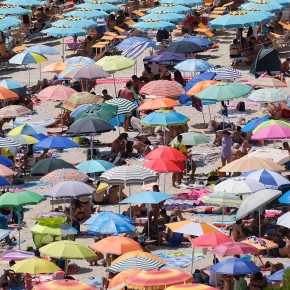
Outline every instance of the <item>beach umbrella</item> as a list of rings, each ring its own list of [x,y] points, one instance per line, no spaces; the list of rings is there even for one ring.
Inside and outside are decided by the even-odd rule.
[[[53,289],[64,290],[72,289],[71,290],[75,289],[80,290],[93,290],[96,288],[92,286],[91,286],[77,280],[68,280],[63,279],[59,280],[54,280],[47,282],[39,284],[36,287],[35,285],[35,290],[49,290]]]
[[[237,213],[236,220],[239,220],[258,209],[259,209],[266,204],[279,197],[282,193],[282,192],[278,190],[269,189],[265,189],[256,192],[248,196],[247,199],[243,200],[241,205]]]
[[[176,101],[169,98],[162,98],[161,97],[157,98],[151,99],[145,102],[138,107],[138,110],[141,111],[155,110],[162,109],[167,109],[172,108],[179,105],[180,104]]]
[[[0,81],[0,87],[2,87],[12,91],[13,92],[17,95],[18,94],[25,94],[26,92],[26,86],[23,84],[15,80],[11,79],[2,79],[4,80]]]
[[[104,172],[114,167],[115,167],[115,165],[111,163],[104,160],[90,160],[79,164],[76,167],[78,170],[87,174],[92,173],[97,173]]]
[[[166,127],[167,126],[172,126],[186,124],[189,120],[187,117],[177,112],[176,112],[169,110],[156,110],[155,112],[151,113],[142,119],[141,120],[141,124],[145,126],[149,126],[153,127],[160,126]]]
[[[14,249],[9,249],[11,250],[7,250],[1,253],[0,258],[1,260],[5,261],[9,261],[13,260],[18,261],[22,261],[22,260],[31,258],[35,257],[34,253],[32,252],[18,250]],[[9,232],[11,232],[10,230]]]
[[[215,19],[209,22],[209,26],[212,28],[218,29],[231,28],[242,28],[261,24],[262,23],[266,23],[274,17],[273,14],[270,13],[266,11],[260,11],[244,10],[240,10],[238,11],[234,11],[222,16]]]
[[[229,193],[225,191],[221,192],[217,192],[208,194],[203,196],[199,198],[204,204],[209,205],[215,206],[230,207],[239,207],[242,203],[243,201],[237,196],[231,193]]]
[[[47,136],[41,133],[37,134],[33,134],[32,137],[36,138],[39,142],[40,141],[46,138],[47,138]]]
[[[165,288],[165,290],[216,290],[219,288],[216,288],[209,286],[205,284],[194,283],[190,284],[192,283],[188,284],[180,284],[172,286]]]
[[[104,11],[108,13],[111,12],[115,12],[120,10],[120,7],[116,5],[112,5],[112,4],[99,1],[91,1],[82,4],[76,5],[75,8],[80,9],[85,9],[89,8],[91,9]]]
[[[138,108],[136,104],[128,100],[121,98],[116,98],[109,100],[105,102],[106,104],[116,106],[118,107],[117,114],[118,115],[126,114],[131,113]]]
[[[69,168],[65,168],[61,169],[57,169],[47,174],[39,180],[47,184],[55,184],[59,182],[72,181],[80,182],[84,182],[88,180],[90,178],[85,174],[83,173],[78,170]],[[59,186],[63,186],[63,184]]]
[[[192,9],[185,6],[174,4],[162,4],[162,5],[152,9],[147,12],[150,13],[156,13],[165,12],[174,13],[183,14],[187,14],[192,12]]]
[[[34,205],[46,200],[46,198],[32,191],[26,190],[28,191],[12,192],[7,192],[1,195],[0,198],[0,207],[5,207],[3,208],[11,207],[15,208],[17,212],[18,226],[19,242],[20,240],[20,231],[22,226],[21,215],[21,211],[23,206],[26,205]],[[0,175],[3,176],[3,174],[1,174],[1,169],[0,171]],[[20,242],[19,244],[19,250],[20,248]]]
[[[63,19],[61,19],[55,22],[52,22],[52,26],[54,27],[63,26],[70,26],[73,28],[84,28],[82,29],[92,28],[97,26],[97,23],[91,20],[79,18],[80,17],[66,17]]]
[[[279,199],[278,201],[283,204],[290,204],[290,191],[288,191],[282,195]]]
[[[240,84],[236,83],[232,83],[220,82],[207,88],[203,90],[199,93],[197,95],[198,98],[202,100],[209,100],[220,101],[231,100],[237,98],[239,98],[248,94],[252,91],[253,88],[247,85]]]
[[[150,13],[146,15],[139,18],[140,21],[152,21],[154,20],[163,21],[177,23],[184,20],[186,17],[183,15],[175,13],[164,12],[162,13]]]
[[[156,43],[151,39],[146,37],[142,37],[135,36],[124,39],[115,47],[119,50],[123,51],[127,49],[133,45],[138,43],[142,43],[146,42],[149,43],[149,46],[155,48],[156,48]]]
[[[9,139],[18,143],[22,145],[28,145],[35,144],[39,142],[39,140],[31,136],[25,135],[19,134],[21,135],[13,135],[9,136]]]
[[[256,254],[256,256],[259,252],[256,248],[250,245],[240,242],[226,242],[228,243],[221,244],[215,247],[211,252],[212,254],[226,256],[244,255],[249,254]]]
[[[43,55],[55,55],[59,54],[59,51],[47,45],[39,44],[32,46],[28,48],[23,52],[25,53],[29,52],[31,53],[35,53]]]
[[[156,204],[160,203],[160,202],[173,197],[173,195],[164,193],[162,192],[145,191],[133,195],[119,202],[122,204],[123,202],[124,204],[131,203],[137,203]]]
[[[245,156],[237,160],[233,161],[222,168],[218,170],[221,172],[245,172],[253,170],[258,170],[262,169],[278,171],[279,172],[284,170],[284,168],[276,163],[268,159],[256,157],[251,157]]]
[[[191,36],[186,36],[178,38],[175,42],[182,41],[192,42],[204,48],[209,47],[214,45],[214,43],[206,38],[201,36],[197,36],[189,35]]]
[[[9,177],[14,176],[15,172],[11,169],[6,166],[5,166],[1,164],[0,165],[0,176],[5,177]]]
[[[148,95],[152,95],[160,97],[174,98],[178,97],[184,93],[184,91],[182,87],[179,83],[166,80],[158,80],[156,81],[152,81],[143,86],[140,91],[140,94]]]
[[[264,148],[249,152],[248,156],[252,156],[257,157],[269,159],[281,165],[285,164],[286,162],[290,160],[290,158],[289,154],[287,150],[270,148]]]
[[[121,255],[128,252],[142,250],[141,247],[138,242],[126,237],[116,236],[110,236],[112,237],[107,237],[95,243],[90,246],[91,249],[97,252],[104,253],[108,254]]]
[[[0,118],[14,118],[25,115],[31,114],[31,110],[23,106],[19,105],[11,105],[4,107],[0,109]]]
[[[126,284],[128,288],[133,289],[140,289],[142,286],[142,289],[164,289],[169,286],[177,284],[184,283],[184,284],[193,282],[194,279],[192,275],[186,272],[174,269],[161,269],[159,270],[155,270],[143,271],[137,274],[126,279]]]
[[[164,147],[160,147],[156,148],[149,153],[145,156],[145,159],[152,160],[163,159],[167,159],[171,161],[177,162],[181,162],[187,160],[183,153],[176,149],[171,147],[163,146]]]
[[[256,133],[263,129],[270,127],[276,125],[274,126],[279,126],[283,127],[290,128],[290,124],[284,121],[280,120],[270,120],[266,121],[258,125],[253,131],[253,133]]]
[[[42,6],[43,4],[43,2],[42,1],[34,0],[5,0],[7,1],[3,1],[2,4],[9,5],[21,6],[25,7]]]
[[[18,18],[6,16],[5,15],[1,15],[0,18],[0,31],[3,31],[9,28],[19,26],[21,23],[22,22],[17,19]]]
[[[75,10],[64,14],[65,17],[78,17],[84,19],[94,19],[99,18],[97,19],[106,18],[109,16],[106,12],[89,8],[80,8],[79,9],[75,9]]]
[[[132,269],[148,270],[159,269],[167,264],[161,259],[154,255],[153,254],[141,251],[132,251],[124,254],[119,257],[112,262],[110,267],[108,269],[109,272],[117,273]]]
[[[271,125],[261,129],[256,128],[254,133],[251,137],[252,140],[271,140],[288,139],[290,136],[290,127],[283,126],[279,125]]]
[[[72,148],[79,147],[79,145],[73,141],[66,137],[56,136],[50,136],[52,137],[48,137],[39,142],[35,145],[35,148],[48,149],[59,149]]]
[[[278,3],[273,2],[275,1],[270,1],[258,0],[257,1],[245,3],[245,4],[240,5],[239,9],[249,11],[254,11],[255,14],[257,12],[256,9],[259,11],[264,12],[264,11],[274,13],[280,12],[286,8],[284,7]]]
[[[7,157],[2,155],[1,153],[0,156],[0,164],[10,168],[11,167],[15,166],[14,165],[13,159],[12,161],[11,159]]]
[[[198,237],[193,239],[191,242],[193,247],[208,248],[213,248],[219,245],[223,244],[227,242],[233,242],[233,240],[228,236],[220,232],[212,232],[210,233],[206,233]]]
[[[162,0],[161,3],[162,4],[175,4],[189,6],[193,6],[204,5],[204,1],[200,0]]]
[[[149,47],[150,47],[150,43],[146,42],[141,42],[137,43],[128,48],[121,53],[122,56],[130,58],[135,59],[140,55]]]
[[[64,70],[67,66],[68,65],[62,62],[55,62],[53,63],[52,63],[48,65],[42,69],[42,72],[60,72]]]
[[[124,271],[118,274],[111,279],[108,286],[108,289],[115,289],[115,290],[123,288],[125,285],[126,287],[125,280],[128,278],[137,274],[142,271],[139,269],[131,269]]]
[[[92,118],[101,119],[105,121],[107,121],[117,116],[118,107],[116,105],[112,105],[105,103],[101,103],[103,104],[97,104],[89,105],[85,110],[78,114],[75,118],[75,120],[78,120],[86,118]]]
[[[165,21],[160,20],[148,19],[149,20],[144,20],[129,26],[131,28],[136,29],[141,31],[158,30],[172,30],[176,28],[175,24]]]
[[[10,266],[10,270],[12,270],[16,273],[27,273],[35,275],[35,274],[46,273],[53,273],[57,271],[61,270],[56,264],[49,261],[45,259],[39,258],[31,258],[16,262],[11,268]]]
[[[250,178],[240,177],[236,177],[229,179],[225,180],[214,186],[214,192],[225,192],[237,195],[241,195],[254,193],[254,192],[265,189],[264,185],[258,181],[255,180]]]
[[[149,60],[152,62],[156,62],[162,64],[169,64],[176,63],[187,60],[187,57],[179,53],[165,52],[167,51],[163,52],[154,56]]]
[[[248,99],[249,101],[261,103],[271,103],[282,102],[287,101],[288,97],[288,95],[285,91],[281,89],[271,88],[264,88],[266,89],[261,89],[253,91],[249,96]]]
[[[246,239],[240,242],[246,244],[251,245],[260,251],[263,250],[268,250],[279,247],[278,246],[278,245],[272,241],[269,240],[264,238],[259,238],[255,236],[251,236]]]
[[[3,186],[10,185],[10,182],[6,179],[4,177],[0,176],[0,186]],[[1,159],[0,157],[0,161],[1,163]]]
[[[214,79],[219,80],[230,80],[235,79],[243,77],[242,76],[240,72],[230,67],[218,67],[210,69],[209,68],[208,72],[215,73],[216,74],[214,78]]]
[[[64,50],[65,52],[64,45],[64,37],[71,36],[82,36],[87,34],[87,32],[83,29],[76,27],[74,27],[67,25],[63,26],[54,26],[47,29],[42,30],[41,33],[49,35],[55,37],[62,37],[63,39],[63,53],[62,57],[64,61]]]
[[[137,228],[131,224],[121,217],[112,213],[107,212],[107,214],[105,215],[98,214],[91,226],[87,231],[89,234],[100,235],[117,235],[121,233],[134,232]]]
[[[268,118],[262,117],[261,118],[257,118],[252,120],[243,127],[241,131],[244,132],[250,132],[252,131],[258,126],[262,123],[269,120]]]
[[[276,225],[282,226],[287,228],[290,229],[290,224],[289,220],[290,222],[289,216],[290,218],[290,212],[286,212],[288,213],[285,213],[281,216],[278,218]],[[283,196],[282,196],[279,200],[283,198]]]
[[[24,8],[10,5],[1,5],[0,8],[0,15],[27,15],[31,13],[31,10],[25,9]]]
[[[272,282],[281,282],[283,279],[285,270],[289,269],[290,267],[289,263],[288,265],[284,266],[284,268],[275,272],[272,274],[268,276],[267,277],[267,281]]]
[[[63,101],[67,100],[72,94],[77,93],[77,91],[69,87],[60,85],[56,85],[54,86],[50,86],[44,89],[39,93],[38,92],[37,97],[41,100],[46,100]]]
[[[94,63],[96,62],[92,59],[88,57],[80,56],[76,56],[65,60],[65,62],[64,63],[71,66],[72,65],[76,65],[74,66],[79,65],[77,66],[82,65],[88,65],[88,66],[96,64]]]
[[[65,78],[72,79],[76,79],[91,80],[96,79],[105,78],[109,77],[109,74],[102,69],[102,67],[98,66],[80,66],[82,67],[77,67],[71,71],[67,74],[65,74]]]
[[[104,56],[104,57],[97,61],[96,64],[102,67],[104,71],[108,72],[113,74],[114,83],[115,91],[116,97],[117,95],[117,93],[115,79],[115,75],[114,77],[115,72],[124,70],[131,67],[135,64],[135,60],[122,56]]]
[[[178,41],[180,42],[175,42],[168,46],[170,47],[166,48],[166,51],[170,52],[187,54],[194,53],[202,52],[203,50],[204,49],[200,46],[192,42],[182,41]]]
[[[205,89],[213,85],[218,84],[218,81],[214,80],[203,80],[205,81],[200,81],[191,87],[186,93],[189,96],[194,96],[196,95]]]
[[[199,222],[189,221],[190,222],[174,230],[174,232],[185,234],[187,235],[200,236],[204,234],[216,232],[220,232],[221,231],[217,228],[208,223],[204,222],[198,223]],[[168,225],[166,226],[170,228],[170,224],[166,224]]]
[[[200,59],[188,59],[174,66],[174,68],[180,71],[187,72],[203,72],[213,67],[213,65],[212,65],[207,62]]]
[[[9,236],[11,232],[11,230],[7,229],[0,229],[0,239],[2,240]]]
[[[24,123],[26,124],[23,124],[13,128],[12,130],[8,132],[7,136],[20,135],[20,134],[27,135],[31,136],[37,134],[47,133],[49,131],[43,126],[39,125],[35,125]]]
[[[62,224],[52,225],[36,224],[30,228],[30,231],[35,234],[43,235],[58,236],[62,236],[62,237],[70,235],[75,235],[79,232],[69,224],[68,223],[64,223]]]
[[[71,168],[71,169],[75,168],[72,164],[67,162],[62,159],[50,158],[45,158],[47,159],[39,160],[31,170],[30,174],[32,175],[30,176],[43,176],[53,171],[58,169]]]
[[[17,147],[21,147],[21,144],[18,143],[11,140],[7,138],[0,137],[0,148],[4,148]]]
[[[79,92],[72,94],[67,100],[63,102],[62,108],[67,110],[69,111],[73,111],[80,106],[84,104],[98,104],[103,102],[103,98],[99,96],[92,94],[88,92]]]
[[[84,225],[89,226],[93,225],[94,223],[107,221],[112,220],[119,220],[120,217],[128,223],[133,223],[133,220],[127,216],[113,212],[102,212],[98,214],[93,214],[90,218],[83,223]],[[110,186],[108,184],[107,187],[103,187],[105,188],[99,191],[101,191],[106,189]]]
[[[210,138],[200,133],[192,132],[181,133],[183,140],[182,138],[182,143],[186,146],[196,146],[202,144],[206,144],[210,142]],[[170,145],[175,144],[176,144],[177,140],[177,137],[170,142]]]
[[[224,260],[214,265],[211,269],[214,273],[224,274],[235,275],[242,275],[255,273],[260,271],[261,269],[253,263],[250,261],[246,260],[242,258],[230,258],[225,260]]]

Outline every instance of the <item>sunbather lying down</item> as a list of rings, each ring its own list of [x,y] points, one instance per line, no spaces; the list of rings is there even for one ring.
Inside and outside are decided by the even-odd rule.
[[[224,207],[210,206],[211,207],[196,208],[184,210],[180,211],[180,213],[188,213],[205,214],[220,214],[224,213],[225,214],[230,214],[236,211],[236,209],[232,209],[228,207]],[[174,211],[176,214],[176,210],[178,210],[179,209],[175,209]]]

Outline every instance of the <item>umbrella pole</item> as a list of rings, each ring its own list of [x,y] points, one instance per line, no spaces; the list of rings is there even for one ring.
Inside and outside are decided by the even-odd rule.
[[[203,111],[202,112],[203,120],[205,126],[205,117]]]
[[[30,67],[28,63],[28,79],[29,83],[28,86],[30,89]]]
[[[130,218],[132,218],[132,211],[131,202],[130,205]],[[130,186],[128,186],[129,188],[129,198],[131,195],[131,191]]]
[[[258,211],[259,217],[259,239],[261,236],[261,217],[260,206],[259,208],[259,213]]]
[[[224,233],[224,206],[222,206],[222,230]]]
[[[64,266],[65,273],[65,277],[67,275],[68,269],[68,260],[69,259],[65,258],[65,268]]]
[[[210,105],[208,103],[208,109],[210,117],[210,121],[211,120],[211,116]]]
[[[194,253],[194,248],[193,246],[192,253],[192,257],[191,270],[190,272],[192,275],[193,267]]]
[[[117,97],[117,92],[116,87],[115,76],[113,72],[113,75],[114,86],[115,92],[115,97]]]
[[[93,158],[93,141],[92,134],[90,134],[90,147],[91,157],[91,161]]]
[[[64,35],[63,38],[63,44],[62,42],[63,46],[62,49],[63,47],[62,51],[63,49],[63,54],[62,59],[63,57],[63,63],[64,61],[64,53],[65,49],[64,42]]]
[[[166,172],[163,174],[165,174],[164,177],[164,191],[165,193],[166,180]]]
[[[40,75],[40,82],[42,78],[41,69],[41,63],[39,63]]]
[[[20,206],[17,207],[18,224],[18,248],[20,251],[20,238],[21,222],[21,213]]]
[[[150,240],[150,228],[149,213],[149,204],[147,204],[148,219],[147,222],[149,223],[147,224],[148,230],[148,240]]]

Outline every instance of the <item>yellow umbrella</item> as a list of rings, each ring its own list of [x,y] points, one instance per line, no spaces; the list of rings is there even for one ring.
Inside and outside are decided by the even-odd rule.
[[[108,189],[110,187],[109,184],[105,183],[100,183],[97,189],[96,190],[97,193],[102,192],[104,190]]]
[[[25,145],[35,144],[39,142],[39,140],[35,138],[28,135],[18,134],[20,135],[15,135],[9,136],[9,139],[20,144]]]

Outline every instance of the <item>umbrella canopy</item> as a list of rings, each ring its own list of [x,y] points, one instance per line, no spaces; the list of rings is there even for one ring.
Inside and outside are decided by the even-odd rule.
[[[213,248],[219,245],[223,244],[227,242],[233,242],[233,240],[231,238],[224,234],[220,232],[215,232],[211,233],[207,233],[200,236],[196,238],[191,241],[193,247],[208,248]]]
[[[32,52],[24,52],[17,54],[9,60],[9,63],[18,64],[24,64],[41,63],[47,61],[47,58],[41,54],[36,53]]]
[[[149,10],[148,13],[158,13],[167,12],[171,13],[186,14],[192,12],[192,9],[185,6],[174,4],[164,4],[160,6]]]
[[[288,97],[288,94],[284,91],[282,89],[270,88],[263,88],[265,89],[261,89],[253,91],[249,96],[248,99],[250,101],[262,103],[271,103],[287,101]]]
[[[130,25],[131,28],[140,30],[140,31],[159,30],[172,30],[176,28],[175,24],[165,21],[160,20],[148,19],[149,20],[144,20],[141,22],[136,23],[132,25]]]
[[[61,159],[51,158],[45,158],[47,159],[39,160],[31,170],[30,174],[32,175],[30,176],[43,176],[55,170],[60,169],[69,168],[73,169],[75,168],[72,164],[65,161]]]
[[[76,167],[78,170],[87,174],[90,173],[97,173],[104,172],[115,167],[115,165],[111,163],[104,160],[88,160],[90,161],[86,161],[76,166]]]
[[[149,47],[150,47],[150,43],[146,42],[140,42],[133,45],[127,49],[122,52],[121,55],[127,57],[134,59],[135,59],[140,55]]]
[[[115,129],[113,127],[107,123],[107,122],[100,119],[90,118],[84,118],[73,123],[69,128],[66,133],[67,134],[75,135],[82,134],[98,133],[109,132]]]
[[[122,98],[117,98],[110,100],[106,101],[106,104],[110,105],[117,106],[118,110],[117,111],[117,115],[126,114],[130,113],[137,109],[137,105],[132,102]]]
[[[31,136],[25,135],[19,134],[21,135],[15,135],[9,136],[9,140],[10,138],[11,140],[23,145],[26,145],[35,144],[39,142],[39,140]]]
[[[30,231],[35,234],[45,235],[56,236],[60,236],[64,237],[70,235],[75,235],[79,232],[77,230],[70,225],[66,223],[62,223],[64,224],[50,225],[36,224],[30,228]]]
[[[10,90],[16,89],[20,89],[25,87],[25,85],[15,80],[11,79],[5,79],[1,81],[0,82],[0,87],[3,87]],[[19,8],[21,9],[20,6]],[[0,10],[1,12],[1,8]]]
[[[204,284],[195,283],[191,284],[191,283],[189,284],[180,284],[172,286],[165,288],[167,290],[216,290],[219,288],[215,288]]]
[[[200,0],[176,0],[178,1],[174,0],[162,0],[161,3],[162,4],[175,4],[189,6],[193,6],[204,5],[204,2]]]
[[[52,22],[52,26],[54,27],[63,26],[70,26],[73,28],[92,28],[97,26],[97,23],[91,20],[78,18],[79,17],[66,17],[66,18],[58,20],[59,21]]]
[[[0,176],[5,177],[9,177],[14,176],[15,172],[9,168],[1,164],[0,165]]]
[[[199,59],[188,59],[176,65],[174,68],[180,71],[187,72],[203,72],[213,67],[213,65],[203,60]]]
[[[94,188],[82,182],[76,181],[62,181],[64,182],[59,182],[50,189],[44,193],[44,196],[55,198],[76,198],[84,196],[90,196],[95,190]]]
[[[39,93],[37,95],[38,98],[42,100],[46,100],[63,101],[67,100],[71,95],[77,92],[73,89],[72,88],[60,85],[56,85],[54,86],[50,86],[44,89]]]
[[[78,120],[86,118],[92,118],[101,119],[105,121],[107,121],[115,117],[116,117],[118,109],[120,109],[115,105],[108,104],[106,103],[101,103],[103,104],[92,105],[88,106],[85,110],[78,114],[75,118],[75,120]]]
[[[211,205],[216,205],[226,207],[238,207],[242,204],[242,200],[237,196],[231,193],[229,193],[225,191],[221,192],[218,192],[210,194],[205,195],[199,198],[204,204]]]
[[[180,14],[174,13],[165,12],[163,13],[150,13],[146,15],[139,18],[140,21],[149,21],[156,20],[170,22],[177,23],[184,20],[185,18],[185,16]]]
[[[261,118],[257,118],[252,120],[248,123],[242,128],[242,132],[248,132],[252,131],[258,126],[264,122],[268,121],[270,119],[262,117]]]
[[[134,45],[134,44],[147,42],[148,44],[149,42],[149,46],[155,48],[156,46],[156,44],[152,39],[145,37],[132,36],[134,37],[127,38],[123,40],[115,47],[119,48],[117,49],[123,51]]]
[[[14,271],[16,273],[27,273],[32,274],[49,273],[53,273],[57,271],[61,270],[58,266],[51,262],[47,260],[39,258],[29,258],[31,259],[27,259],[20,261],[16,262],[10,269]]]
[[[200,46],[192,42],[183,41],[179,41],[171,44],[166,50],[166,51],[170,52],[187,54],[194,53],[202,52],[203,50],[204,49]]]
[[[269,120],[267,121],[266,121],[257,126],[253,131],[254,134],[265,128],[269,127],[274,125],[283,127],[290,128],[290,124],[284,121],[280,120]]]
[[[142,250],[141,247],[138,242],[126,237],[116,236],[110,236],[112,237],[107,237],[90,246],[91,249],[97,252],[105,253],[110,254],[121,255],[128,252],[137,251]]]
[[[42,6],[43,4],[43,2],[35,0],[18,0],[20,1],[12,0],[5,0],[7,1],[3,1],[2,4],[9,5],[14,5],[26,7],[38,6]]]
[[[173,195],[164,193],[162,192],[145,191],[133,195],[125,199],[120,202],[121,204],[134,203],[141,203],[152,204],[156,204],[160,203],[160,202],[173,197]]]
[[[12,161],[10,158],[9,158],[0,154],[0,164],[10,168],[11,167],[15,166],[14,165],[13,159]]]
[[[205,89],[209,87],[218,83],[218,81],[212,80],[204,80],[206,81],[201,81],[192,86],[186,93],[188,96],[192,96],[196,95]]]
[[[243,77],[242,76],[240,72],[230,67],[219,67],[211,69],[207,72],[211,72],[216,74],[214,78],[214,79],[219,80],[230,80],[235,79]]]
[[[182,137],[182,143],[186,146],[196,146],[202,144],[206,144],[210,142],[210,138],[200,133],[192,132],[181,133]],[[169,143],[172,144],[176,144],[177,142],[177,137],[176,137]]]
[[[155,182],[157,181],[157,173],[154,171],[142,166],[133,165],[131,166],[119,166],[111,169],[107,171],[100,176],[100,181],[103,182],[107,183],[111,185],[123,185],[121,184],[130,185],[140,185]]]
[[[162,97],[174,98],[178,97],[184,93],[184,91],[182,87],[179,83],[171,81],[165,80],[156,80],[158,81],[154,81],[150,82],[142,87],[140,91],[140,94],[148,95],[152,95]]]
[[[52,136],[45,139],[44,139],[38,143],[37,143],[35,147],[37,148],[48,149],[59,149],[72,148],[79,147],[79,145],[73,141],[68,138],[64,137],[56,136]]]
[[[158,269],[166,265],[166,263],[161,259],[154,255],[153,254],[141,251],[132,251],[124,254],[119,257],[113,261],[111,265],[108,269],[109,272],[117,273],[131,269],[149,270]]]
[[[265,189],[256,192],[248,196],[248,198],[243,201],[237,213],[236,220],[239,220],[258,209],[264,205],[270,202],[278,197],[282,194],[282,192],[278,190],[269,189]]]
[[[145,117],[141,120],[141,124],[145,126],[153,126],[151,127],[158,126],[170,126],[186,124],[189,120],[187,117],[177,112],[175,112],[168,110],[158,110],[152,113],[151,113]]]
[[[94,224],[96,222],[112,220],[121,218],[127,222],[132,224],[133,220],[127,216],[113,212],[101,212],[100,214],[96,214],[92,215],[89,219],[84,222],[84,225],[90,226]]]
[[[110,76],[110,75],[99,66],[80,66],[82,67],[77,67],[71,71],[69,73],[65,74],[65,78],[72,79],[78,79],[91,80],[95,79],[106,78]]]
[[[64,26],[58,25],[60,26],[54,26],[47,29],[42,30],[41,32],[42,34],[46,34],[54,37],[58,37],[73,36],[73,35],[80,36],[85,35],[87,34],[86,30],[80,28],[67,25],[62,25]]]
[[[256,157],[248,157],[246,156],[237,160],[233,161],[222,168],[218,171],[225,172],[247,172],[247,171],[263,169],[270,170],[278,171],[279,172],[284,170],[284,168],[283,167],[268,159]]]
[[[290,212],[286,212],[288,213],[284,213],[282,216],[281,215],[278,219],[276,224],[280,226],[282,226],[290,229],[290,221],[289,216],[290,218]],[[280,199],[284,197],[282,195],[282,197]]]
[[[284,274],[285,270],[289,269],[290,265],[285,265],[283,269],[279,270],[276,272],[268,276],[267,277],[267,281],[274,282],[281,282],[283,279]]]
[[[74,56],[76,57],[68,58],[69,59],[65,60],[65,64],[70,65],[88,65],[88,66],[96,64],[94,63],[96,62],[92,59],[88,57],[80,56]]]
[[[261,12],[259,13],[268,12],[275,13],[280,12],[286,8],[284,7],[278,3],[276,3],[273,1],[255,0],[257,1],[246,3],[241,5],[240,8],[241,9],[248,11],[255,9],[259,11]],[[257,11],[253,12],[256,14]]]
[[[10,182],[4,178],[5,177],[0,176],[0,186],[3,186],[10,185]]]
[[[60,280],[53,280],[49,282],[42,283],[35,286],[35,290],[49,290],[53,289],[64,290],[72,289],[70,290],[95,290],[96,288],[92,286],[86,284],[77,280],[68,280],[62,279]]]
[[[24,53],[29,52],[37,53],[43,55],[56,55],[60,53],[58,51],[54,49],[49,46],[41,44],[40,44],[29,47],[24,52]]]
[[[85,9],[89,8],[91,9],[104,11],[109,13],[110,12],[115,12],[120,10],[120,7],[112,4],[98,1],[91,1],[86,3],[80,4],[75,6],[75,8],[80,9]]]
[[[182,226],[177,229],[174,230],[174,232],[190,235],[197,236],[202,236],[200,235],[216,232],[220,232],[220,230],[213,226],[205,222],[198,223],[196,222],[191,221],[185,225]],[[167,225],[170,229],[170,224],[168,224]]]
[[[157,62],[161,64],[165,64],[169,63],[170,65],[173,61],[173,63],[177,62],[176,63],[183,61],[184,61],[187,59],[184,55],[177,53],[167,52],[163,52],[154,56],[149,60],[152,62]]]
[[[262,269],[250,261],[240,258],[231,258],[222,261],[211,267],[211,271],[215,273],[223,274],[236,275],[252,274],[253,273],[258,272]]]
[[[137,274],[126,279],[126,284],[128,288],[133,289],[163,289],[169,286],[182,283],[189,283],[193,281],[193,276],[186,272],[174,269],[162,269],[158,270],[143,271]]]
[[[10,90],[4,87],[0,86],[0,102],[7,101],[11,101],[20,99],[19,98],[19,96],[17,94]]]
[[[290,158],[289,154],[287,150],[270,148],[262,148],[264,149],[259,149],[251,152],[247,155],[251,156],[269,159],[281,165],[285,164],[286,162],[290,160]]]
[[[243,243],[251,245],[260,251],[261,250],[267,250],[275,248],[279,247],[278,246],[277,244],[269,240],[263,238],[259,238],[255,236],[250,236],[252,237],[248,237],[246,240],[240,241]]]
[[[22,260],[31,258],[35,257],[33,252],[24,251],[13,249],[9,250],[7,250],[3,252],[2,252],[0,256],[1,260],[8,261],[14,260],[17,261],[22,261]]]
[[[167,109],[172,108],[176,106],[179,106],[179,103],[176,101],[169,98],[153,98],[155,99],[151,99],[140,105],[138,108],[139,111],[158,110],[159,109]]]
[[[73,94],[66,100],[65,100],[62,106],[62,108],[67,109],[65,110],[73,111],[78,107],[84,104],[95,104],[102,103],[104,99],[99,96],[86,92],[78,92]]]
[[[60,182],[70,182],[74,181],[79,182],[83,182],[87,181],[89,177],[85,174],[75,169],[66,168],[62,169],[57,169],[47,174],[39,180],[45,183],[54,184]]]
[[[159,159],[150,160],[144,163],[143,166],[153,170],[157,172],[163,173],[172,172],[182,172],[184,169],[184,161],[178,162],[174,162],[164,158],[165,159]]]
[[[250,194],[255,192],[261,190],[265,189],[264,185],[261,183],[253,179],[242,177],[235,177],[221,182],[215,186],[214,187],[214,191],[217,192],[226,192],[237,195]]]
[[[278,201],[283,204],[290,204],[290,191],[288,191],[280,197]]]
[[[13,118],[21,116],[30,114],[31,112],[32,111],[23,106],[19,105],[10,105],[5,107],[4,107],[0,109],[0,118]]]
[[[79,8],[65,14],[66,17],[78,17],[84,19],[94,19],[98,18],[99,19],[106,18],[109,16],[106,12],[93,9],[89,8]]]
[[[216,255],[216,254],[224,256],[244,255],[247,254],[258,254],[259,252],[256,248],[250,245],[240,242],[226,242],[228,243],[221,244],[214,248],[211,252],[211,253]]]
[[[263,128],[259,130],[255,129],[256,133],[254,133],[251,137],[252,140],[271,140],[288,139],[290,136],[290,127],[287,127],[279,125],[270,125],[270,126]]]
[[[60,72],[64,70],[67,66],[68,65],[62,62],[55,62],[53,63],[52,63],[48,65],[41,70],[43,72]]]
[[[27,135],[31,136],[37,134],[46,134],[48,130],[44,127],[40,125],[35,125],[23,124],[21,125],[16,127],[11,130],[7,135],[7,136],[20,135],[20,134]]]
[[[221,82],[219,83],[211,86],[205,89],[199,93],[197,95],[198,98],[202,100],[209,100],[220,101],[231,100],[237,98],[239,98],[248,94],[251,92],[253,88],[247,85],[240,84],[236,83],[229,83]]]
[[[34,205],[46,200],[46,198],[32,191],[26,190],[28,191],[14,192],[7,192],[5,193],[0,196],[0,207],[17,207],[27,205]]]
[[[206,38],[205,37],[197,36],[191,36],[193,35],[189,36],[181,37],[176,40],[177,42],[180,41],[194,42],[196,44],[204,48],[207,47],[212,46],[214,43]]]
[[[183,153],[176,149],[171,147],[163,146],[165,147],[160,147],[156,148],[146,155],[145,158],[149,160],[156,160],[161,158],[163,159],[167,159],[171,161],[177,162],[181,162],[186,160],[187,159],[184,155]]]
[[[125,271],[124,271],[118,274],[112,278],[109,284],[108,289],[122,289],[125,285],[125,280],[128,278],[137,274],[142,271],[139,269],[130,269]]]
[[[9,28],[10,27],[14,27],[20,25],[21,23],[17,18],[13,17],[8,17],[4,15],[1,15],[0,18],[0,31],[3,31]]]
[[[121,56],[105,56],[95,63],[98,65],[102,67],[104,71],[108,72],[109,73],[114,73],[118,71],[122,71],[123,70],[131,67],[135,64],[135,60],[133,60],[129,58]]]
[[[9,5],[2,5],[0,8],[0,15],[27,15],[31,13],[31,10],[25,9],[20,7]]]

